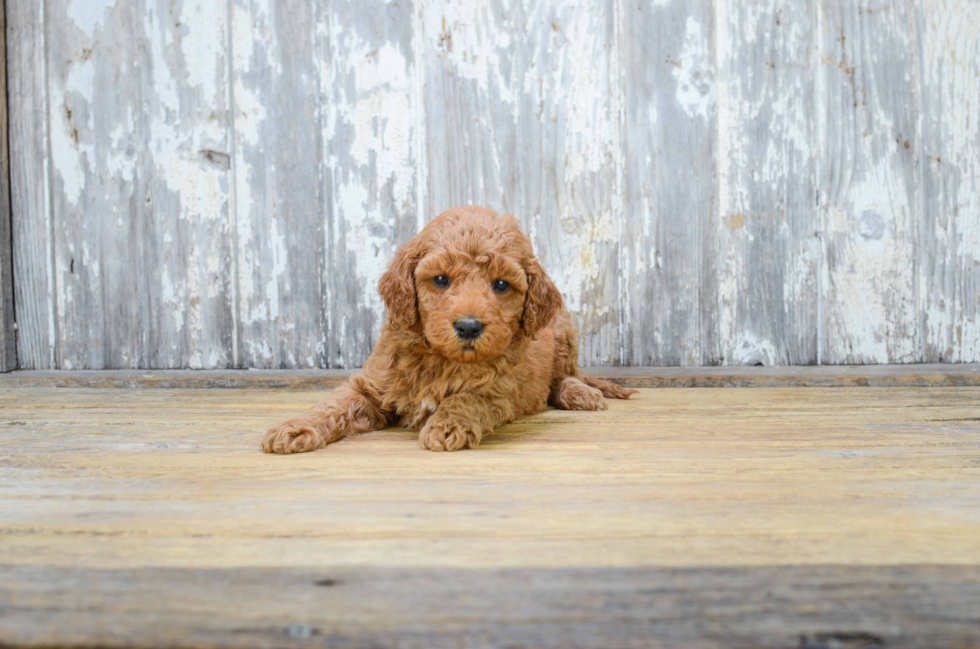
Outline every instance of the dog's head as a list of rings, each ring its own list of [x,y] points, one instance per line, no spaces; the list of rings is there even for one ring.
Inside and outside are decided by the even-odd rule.
[[[447,211],[432,221],[415,237],[399,249],[390,267],[380,280],[379,291],[386,305],[390,325],[419,332],[439,354],[458,361],[471,362],[492,358],[506,350],[519,334],[534,337],[541,328],[548,324],[562,304],[560,293],[534,257],[530,240],[521,231],[517,220],[483,208],[465,207]]]

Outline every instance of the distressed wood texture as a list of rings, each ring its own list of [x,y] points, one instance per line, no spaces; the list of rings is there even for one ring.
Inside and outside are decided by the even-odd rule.
[[[922,207],[918,254],[920,295],[919,334],[925,360],[962,362],[980,357],[980,165],[980,4],[972,2],[929,1],[917,7],[921,58],[921,114],[920,158]]]
[[[817,111],[819,200],[825,249],[822,292],[823,310],[822,353],[827,359],[855,363],[914,362],[922,357],[918,335],[916,241],[918,202],[918,164],[920,144],[915,125],[920,112],[918,37],[912,1],[898,0],[885,4],[824,2],[820,5],[818,85],[821,103]]]
[[[518,216],[563,293],[582,334],[581,361],[589,365],[777,365],[980,361],[980,6],[967,0],[674,0],[646,1],[272,0],[7,0],[14,287],[19,365],[24,368],[352,368],[364,363],[385,317],[375,285],[397,246],[445,208],[481,203]]]
[[[4,3],[0,2],[0,372],[7,372],[16,368],[16,336],[14,312],[13,283],[13,272],[9,179],[8,131],[6,67],[6,24]]]
[[[707,250],[705,232],[713,222],[717,207],[714,189],[717,176],[714,152],[717,129],[712,35],[714,21],[709,0],[670,0],[658,3],[629,1],[621,3],[619,21],[625,100],[623,125],[624,145],[624,296],[630,308],[624,313],[626,365],[697,365],[711,363],[705,354],[705,337],[715,334],[702,306],[705,280],[702,256]]]
[[[61,367],[56,361],[57,340],[54,298],[48,181],[48,158],[46,68],[43,4],[28,0],[5,0],[7,27],[8,117],[12,235],[17,244],[13,248],[15,308],[18,330],[17,344],[18,366],[30,368]]]
[[[814,95],[813,65],[815,57],[812,40],[817,23],[813,0],[769,0],[762,2],[716,2],[715,55],[718,61],[717,107],[718,115],[718,215],[702,235],[710,244],[705,262],[710,271],[702,304],[705,321],[704,336],[710,345],[702,361],[738,365],[785,365],[812,364],[818,361],[818,334],[819,211],[815,203]]]
[[[443,455],[419,450],[416,432],[393,428],[341,441],[325,450],[297,456],[267,456],[257,448],[262,429],[324,397],[318,390],[123,390],[4,387],[0,391],[0,600],[3,647],[597,647],[973,647],[980,643],[980,560],[977,464],[980,457],[980,387],[645,390],[603,412],[547,411],[495,430],[478,449]]]
[[[938,363],[934,364],[758,367],[754,366],[722,367],[583,367],[587,375],[605,378],[626,386],[636,388],[745,387],[980,387],[980,363]],[[296,390],[331,389],[343,383],[355,370],[267,370],[259,372],[247,370],[19,370],[0,377],[0,387],[113,388],[199,389],[206,388],[266,389],[285,388]]]
[[[346,567],[211,569],[89,569],[70,567],[0,567],[0,599],[17,602],[16,610],[0,619],[6,648],[123,646],[135,649],[215,647],[253,649],[302,649],[312,646],[351,649],[394,647],[416,649],[455,649],[459,647],[506,647],[510,649],[682,649],[692,647],[703,649],[963,649],[980,643],[980,569],[975,566],[836,566],[565,569],[442,569]]]

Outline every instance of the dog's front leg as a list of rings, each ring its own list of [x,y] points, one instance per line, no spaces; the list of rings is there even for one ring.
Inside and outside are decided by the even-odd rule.
[[[451,451],[478,446],[483,437],[496,427],[510,421],[513,417],[512,407],[507,404],[500,404],[481,396],[470,394],[457,394],[444,399],[438,406],[419,433],[419,441],[421,448],[433,451]]]
[[[272,428],[267,432],[262,444],[263,450],[269,453],[287,454],[311,451],[321,448],[346,436],[385,428],[387,417],[354,377],[351,382],[336,388],[328,399],[318,404],[299,417],[285,422]]]

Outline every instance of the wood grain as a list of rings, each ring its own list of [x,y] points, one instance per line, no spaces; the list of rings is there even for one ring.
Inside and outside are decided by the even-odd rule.
[[[588,413],[550,410],[499,429],[477,451],[442,455],[420,451],[414,431],[392,429],[343,441],[323,451],[292,457],[270,457],[257,450],[261,430],[323,397],[322,390],[133,390],[10,388],[0,392],[0,428],[5,448],[0,487],[0,564],[105,568],[141,567],[338,566],[502,568],[844,564],[864,565],[977,564],[980,560],[975,503],[980,494],[975,468],[979,453],[980,387],[952,388],[890,388],[642,390],[635,400],[611,403],[608,412]]]
[[[944,364],[857,366],[841,366],[653,368],[641,367],[600,367],[584,368],[585,374],[606,378],[630,387],[641,388],[744,387],[927,387],[980,386],[980,364]],[[244,388],[310,390],[335,388],[351,374],[351,370],[264,370],[168,371],[124,370],[108,371],[20,370],[0,378],[0,387],[138,388],[186,389],[215,388]]]
[[[18,327],[17,354],[19,367],[40,369],[62,367],[56,361],[58,349],[56,326],[52,298],[54,294],[53,243],[50,218],[46,62],[43,4],[28,0],[6,0],[8,93],[12,237],[17,243],[13,250],[15,306]]]
[[[965,360],[977,355],[980,326],[980,164],[980,121],[971,117],[980,113],[980,6],[974,3],[928,2],[917,11],[922,57],[921,85],[922,119],[920,164],[921,175],[921,205],[919,239],[920,343],[927,362]]]
[[[714,325],[714,309],[704,313],[704,266],[712,261],[704,258],[706,233],[716,208],[716,166],[714,155],[717,123],[714,80],[713,15],[710,1],[673,0],[658,3],[621,2],[620,45],[624,84],[624,221],[625,291],[629,299],[625,317],[624,365],[706,365],[713,360],[706,353],[705,337],[713,341],[718,334]]]
[[[913,2],[898,1],[879,7],[857,0],[820,4],[819,65],[818,93],[821,99],[817,117],[819,203],[823,217],[821,231],[826,245],[822,276],[822,361],[829,363],[900,363],[921,360],[919,348],[917,264],[918,161],[921,145],[917,132],[920,107],[918,42]]]
[[[702,362],[732,365],[805,365],[818,363],[818,281],[820,254],[820,214],[815,202],[815,71],[816,59],[812,44],[818,28],[814,2],[775,0],[771,2],[715,2],[716,24],[718,139],[718,214],[705,228],[705,263],[709,269],[702,307],[705,324],[717,331],[705,336],[708,346]]]
[[[209,2],[147,3],[137,9],[56,1],[42,15],[34,3],[13,3],[21,18],[13,31],[29,48],[13,68],[19,84],[31,81],[34,86],[14,90],[24,113],[13,149],[17,155],[14,211],[19,303],[24,302],[22,366],[30,367],[93,368],[116,367],[220,367],[230,365],[230,241],[228,237],[228,127],[224,22],[225,10]]]
[[[975,646],[980,639],[976,602],[980,597],[980,571],[974,566],[811,567],[449,570],[445,569],[322,568],[203,570],[142,568],[118,570],[38,567],[0,567],[0,598],[18,605],[0,620],[5,646],[250,647],[404,647],[433,648],[465,646],[574,648],[651,647],[853,649],[888,647],[935,649]]]
[[[232,165],[234,181],[237,275],[237,352],[232,366],[269,368],[323,366],[326,362],[323,340],[325,333],[323,288],[319,279],[325,264],[325,240],[331,214],[328,191],[323,187],[320,67],[330,64],[318,62],[324,50],[329,52],[315,1],[287,3],[250,0],[230,3],[235,144]]]
[[[9,164],[6,65],[6,29],[5,6],[0,2],[0,372],[9,372],[17,367],[13,288],[13,271],[9,175]]]
[[[324,396],[319,390],[128,390],[17,388],[0,389],[0,601],[5,602],[0,628],[6,646],[291,646],[316,642],[339,646],[459,646],[462,637],[482,646],[963,647],[980,642],[976,604],[980,588],[976,467],[980,454],[980,387],[917,389],[646,390],[597,414],[551,410],[496,430],[478,450],[449,454],[424,453],[410,430],[392,429],[342,441],[321,452],[285,457],[263,455],[257,447],[261,429]]]
[[[367,359],[385,317],[375,286],[396,247],[448,206],[480,202],[520,218],[582,332],[581,361],[589,365],[767,365],[980,361],[978,152],[979,53],[976,4],[965,1],[770,0],[485,2],[308,0],[138,1],[121,8],[118,3],[8,0],[11,179],[18,364],[27,369],[130,368],[354,368]]]

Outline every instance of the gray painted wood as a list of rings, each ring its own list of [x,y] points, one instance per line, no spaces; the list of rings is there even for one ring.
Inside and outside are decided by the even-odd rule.
[[[706,318],[701,307],[705,278],[707,231],[716,210],[716,164],[714,156],[717,122],[713,38],[714,26],[711,2],[671,0],[658,3],[623,1],[620,7],[620,47],[624,81],[624,256],[628,304],[624,362],[633,365],[698,365],[706,362],[705,337],[717,335],[711,317]]]
[[[917,8],[921,58],[921,104],[922,124],[919,166],[921,173],[918,251],[920,340],[924,361],[962,362],[980,356],[980,118],[980,13],[980,4],[968,2],[926,2]]]
[[[105,570],[44,566],[0,567],[0,598],[15,603],[0,620],[0,628],[7,647],[122,645],[133,647],[368,647],[595,647],[742,647],[815,649],[885,647],[936,649],[975,646],[980,640],[980,570],[974,566],[745,566],[678,568],[644,567],[581,569],[482,569],[337,567],[188,569],[144,568]]]
[[[815,121],[812,108],[815,96],[813,39],[816,32],[816,6],[809,0],[774,0],[766,2],[716,2],[716,55],[719,61],[717,85],[718,123],[718,217],[711,220],[702,239],[710,244],[704,259],[709,272],[702,309],[709,327],[705,335],[710,344],[703,361],[736,365],[792,365],[817,363],[818,281],[820,250],[819,211],[815,202]]]
[[[821,231],[825,244],[822,293],[822,361],[834,363],[897,363],[921,361],[918,345],[916,238],[916,215],[918,211],[919,97],[918,41],[913,3],[900,0],[881,7],[858,1],[820,4],[817,133],[819,202],[822,213]]]
[[[355,367],[367,359],[384,319],[375,284],[398,245],[448,206],[477,203],[518,215],[564,295],[582,333],[581,361],[592,365],[828,364],[980,360],[980,198],[979,10],[971,1],[869,4],[861,0],[518,2],[298,0],[140,0],[134,3],[7,0],[14,287],[20,366],[27,368],[262,368]]]
[[[6,30],[5,7],[0,2],[0,372],[7,372],[16,368],[16,338],[13,291],[13,266],[11,242],[9,171],[8,134],[6,67]]]
[[[320,93],[318,56],[330,46],[318,26],[315,2],[280,3],[249,0],[231,3],[232,67],[235,110],[235,137],[233,165],[236,211],[238,352],[235,364],[253,367],[316,367],[325,364],[323,298],[320,277],[323,269],[326,223],[330,213],[323,210],[321,179]]]
[[[19,366],[29,368],[54,368],[57,349],[56,320],[53,313],[54,275],[51,267],[52,255],[48,185],[48,158],[46,72],[42,4],[27,0],[6,0],[9,131],[12,237],[17,243],[13,248],[15,305],[18,328],[17,350]]]

